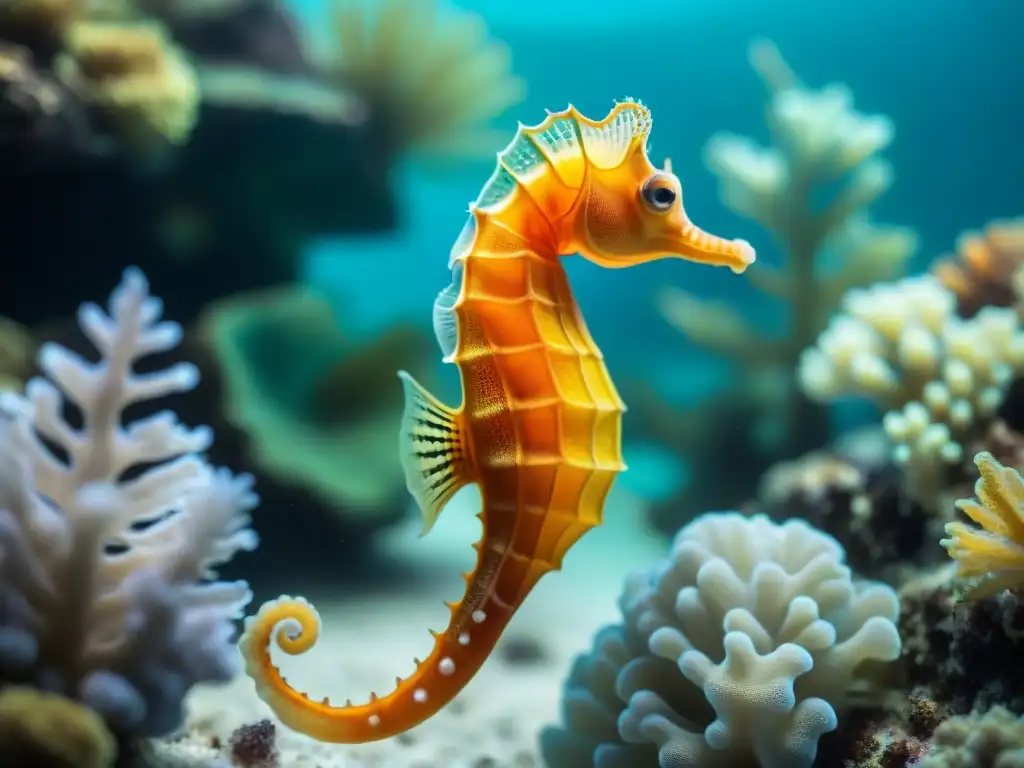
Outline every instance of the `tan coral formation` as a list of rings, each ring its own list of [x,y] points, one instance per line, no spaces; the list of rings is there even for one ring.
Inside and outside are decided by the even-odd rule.
[[[948,718],[935,729],[929,751],[914,764],[915,768],[1021,768],[1024,764],[1024,719],[1002,706],[996,706],[986,712]]]
[[[961,463],[964,445],[984,434],[995,419],[1010,380],[1024,370],[1024,330],[1017,314],[1012,308],[986,307],[970,320],[956,316],[956,297],[929,274],[849,291],[843,299],[839,311],[814,345],[803,352],[797,369],[799,384],[811,399],[826,403],[846,397],[864,397],[874,400],[886,414],[882,424],[893,446],[892,458],[904,468],[910,496],[934,511],[949,469]]]
[[[49,768],[112,768],[117,754],[115,740],[99,715],[87,707],[54,694],[27,687],[9,686],[0,691],[0,764],[7,766],[37,766]]]
[[[393,153],[410,149],[435,156],[476,157],[491,154],[502,146],[502,136],[487,128],[485,123],[523,100],[526,88],[522,80],[512,74],[509,47],[489,37],[483,17],[470,11],[440,8],[437,0],[384,0],[375,4],[353,0],[334,0],[335,48],[324,63],[334,78],[366,101]]]
[[[994,220],[978,231],[967,231],[957,239],[954,253],[941,256],[932,264],[931,271],[943,285],[957,296],[959,314],[970,318],[984,306],[1012,306],[1018,302],[1019,291],[1015,289],[1015,281],[1024,263],[1024,216],[1014,218]]]
[[[70,28],[66,36],[65,49],[57,58],[55,68],[61,78],[104,116],[113,132],[133,145],[148,148],[165,144],[181,144],[189,138],[197,122],[200,94],[195,73],[182,51],[172,44],[161,26],[148,22],[103,22],[81,21]]]

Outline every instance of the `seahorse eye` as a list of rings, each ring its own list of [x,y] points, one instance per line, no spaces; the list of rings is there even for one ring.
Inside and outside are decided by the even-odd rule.
[[[675,186],[670,178],[662,174],[656,174],[645,182],[641,191],[641,196],[647,206],[654,212],[661,213],[669,211],[676,201],[677,197]]]

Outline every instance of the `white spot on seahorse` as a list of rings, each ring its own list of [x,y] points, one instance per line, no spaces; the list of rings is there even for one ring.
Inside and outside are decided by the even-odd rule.
[[[427,701],[428,695],[426,690],[422,688],[416,688],[413,693],[413,699],[418,703],[423,703]]]
[[[378,727],[380,724],[380,718],[377,714],[369,715],[368,722],[371,727]]]
[[[474,622],[479,624],[485,621],[486,617],[486,613],[481,610],[475,610],[472,614],[472,619]]]
[[[467,646],[470,641],[470,637],[468,633],[463,633],[458,636],[458,643],[463,646]]]
[[[439,663],[439,670],[442,675],[447,676],[454,674],[455,670],[455,663],[450,657],[443,657]]]

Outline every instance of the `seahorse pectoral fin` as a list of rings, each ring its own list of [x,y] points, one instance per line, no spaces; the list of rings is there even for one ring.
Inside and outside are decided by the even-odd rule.
[[[420,509],[423,523],[422,536],[430,531],[444,507],[456,492],[472,481],[472,468],[465,449],[460,414],[442,403],[405,371],[398,371],[404,388],[405,404],[399,438],[400,456],[408,488]]]

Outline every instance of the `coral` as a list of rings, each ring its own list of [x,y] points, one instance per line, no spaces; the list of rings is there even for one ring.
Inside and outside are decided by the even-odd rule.
[[[959,603],[951,585],[950,569],[946,567],[909,581],[900,591],[902,609],[899,626],[903,644],[901,664],[906,682],[909,686],[927,690],[935,701],[956,715],[1001,704],[1016,712],[1024,712],[1024,673],[1017,664],[1006,664],[1006,659],[1018,658],[1024,650],[1024,604],[1013,592],[1004,592],[996,597]]]
[[[839,540],[843,546],[850,566],[861,575],[885,578],[895,577],[907,561],[919,562],[934,551],[939,553],[930,534],[934,518],[905,494],[900,474],[891,465],[874,463],[848,456],[837,449],[810,453],[796,460],[778,463],[763,475],[758,498],[761,509],[777,520],[796,518],[803,519]]]
[[[483,16],[459,9],[439,9],[437,0],[388,0],[376,3],[341,0],[335,4],[334,24],[338,50],[325,65],[335,79],[368,102],[379,137],[391,155],[411,150],[434,156],[476,157],[491,154],[502,146],[501,138],[481,124],[522,101],[525,91],[523,82],[510,73],[510,55],[506,46],[488,38]]]
[[[932,263],[931,271],[947,289],[957,296],[957,313],[964,317],[972,317],[984,306],[1014,306],[1019,300],[1013,281],[1024,262],[1024,216],[1012,219],[992,221],[980,231],[965,232],[956,242],[955,253],[941,256]]]
[[[381,345],[361,349],[345,338],[328,303],[311,289],[285,288],[251,295],[239,295],[210,306],[199,319],[202,341],[215,354],[224,384],[223,405],[226,418],[248,436],[253,464],[279,480],[313,490],[320,499],[345,517],[348,524],[373,530],[398,519],[406,510],[406,494],[400,465],[395,461],[395,432],[401,400],[400,389],[393,377],[397,359],[417,369],[415,353],[429,348],[429,340],[418,336],[420,344],[401,343],[391,348],[386,337]],[[383,372],[395,385],[393,400],[374,371]],[[353,355],[360,361],[356,368],[345,363]]]
[[[222,66],[205,64],[198,67],[197,74],[205,103],[251,110],[268,110],[272,112],[306,116],[320,123],[351,127],[361,125],[366,119],[366,106],[349,92],[321,84],[307,78],[280,75],[245,66]]]
[[[1015,469],[1003,466],[989,454],[984,452],[975,455],[975,463],[981,475],[975,486],[975,499],[961,499],[955,506],[974,522],[977,527],[956,521],[947,523],[945,529],[948,537],[940,542],[957,564],[956,575],[961,578],[981,580],[965,594],[975,599],[994,595],[1006,589],[1024,586],[1024,481]]]
[[[35,363],[36,341],[30,331],[9,318],[0,316],[0,390],[20,390],[24,384],[34,373]]]
[[[764,768],[810,766],[816,755],[819,736],[834,730],[852,684],[861,678],[862,663],[896,660],[901,650],[895,623],[900,608],[895,593],[883,584],[854,582],[838,542],[797,519],[777,526],[762,514],[747,518],[735,512],[704,515],[680,530],[669,558],[629,581],[620,603],[626,626],[602,631],[594,657],[576,663],[565,698],[566,727],[545,732],[541,743],[551,766],[590,765],[606,768],[657,763],[663,768],[760,766]],[[617,715],[617,735],[610,727]]]
[[[987,307],[967,321],[955,315],[955,297],[932,276],[926,275],[849,291],[842,300],[841,313],[834,317],[815,345],[802,353],[798,370],[799,383],[808,396],[823,403],[851,395],[872,398],[886,413],[883,426],[894,445],[893,459],[904,468],[911,497],[934,510],[939,492],[945,487],[950,468],[961,463],[964,442],[983,434],[999,410],[1006,388],[1014,374],[1024,369],[1024,332],[1014,309]]]
[[[827,438],[827,417],[793,385],[791,373],[803,348],[814,342],[846,289],[900,276],[917,246],[917,236],[909,229],[874,223],[866,213],[869,207],[892,184],[893,170],[879,155],[893,139],[894,129],[887,117],[864,115],[854,109],[852,93],[843,84],[814,89],[798,81],[773,44],[763,41],[750,47],[750,62],[768,90],[767,119],[772,144],[763,148],[747,137],[724,133],[712,136],[705,149],[705,163],[719,179],[720,198],[727,207],[764,228],[778,242],[784,258],[783,267],[771,266],[771,259],[761,260],[745,272],[756,289],[779,302],[786,314],[782,335],[765,334],[765,323],[749,319],[734,307],[672,286],[661,290],[656,299],[661,316],[690,340],[739,366],[729,399],[744,410],[761,409],[760,421],[770,424],[771,439],[765,441],[758,461],[731,476],[728,494],[741,487],[749,496],[761,471],[780,459],[792,458],[819,447]],[[750,382],[778,380],[772,400],[747,404]],[[702,442],[684,456],[689,460],[701,462]],[[707,483],[701,466],[691,473],[697,483]],[[702,430],[706,435],[721,428],[715,421]],[[717,496],[715,504],[746,502]],[[638,412],[648,405],[634,398]]]
[[[1022,768],[1024,764],[1024,717],[1019,717],[1003,707],[997,706],[986,712],[950,718],[937,727],[927,754],[914,764],[916,768]]]
[[[660,296],[659,307],[668,321],[697,343],[744,363],[793,369],[802,349],[813,341],[847,289],[898,276],[916,248],[916,236],[908,229],[874,224],[864,212],[892,184],[892,169],[878,154],[890,144],[895,130],[886,117],[862,115],[853,108],[851,91],[839,84],[813,90],[798,81],[772,44],[762,41],[751,47],[750,60],[769,92],[767,118],[773,145],[763,149],[748,138],[725,133],[713,136],[705,151],[707,166],[719,177],[722,201],[731,209],[761,225],[779,240],[787,260],[782,270],[759,262],[746,273],[757,288],[785,302],[790,316],[784,339],[765,338],[761,331],[724,304],[709,302],[679,289],[668,289]],[[820,202],[825,188],[832,192],[825,205]]]
[[[92,133],[88,125],[85,107],[49,72],[38,66],[31,51],[23,46],[0,42],[0,149],[4,150],[5,167],[8,171],[18,168],[37,169],[46,157],[61,157],[86,147],[92,141]]]
[[[114,765],[117,749],[113,735],[107,729],[102,719],[94,712],[59,695],[19,686],[8,686],[0,690],[0,761],[5,765],[31,765],[37,768],[109,768]]]
[[[314,73],[298,23],[292,16],[285,3],[265,0],[133,0],[140,9],[168,25],[177,41],[205,64],[244,66],[269,74],[302,76]]]
[[[104,22],[82,21],[70,26],[65,38],[65,49],[56,58],[55,69],[62,81],[82,96],[112,133],[129,144],[146,150],[184,143],[190,137],[198,119],[200,93],[195,73],[181,51],[172,44],[161,26],[151,22]]]
[[[166,734],[181,723],[183,695],[197,682],[226,680],[237,671],[233,621],[250,598],[247,583],[215,581],[214,567],[258,543],[247,514],[256,501],[249,478],[213,468],[200,457],[213,438],[208,429],[188,430],[169,411],[121,425],[126,407],[194,387],[196,368],[186,364],[142,375],[132,372],[139,358],[175,347],[182,333],[177,323],[160,321],[161,303],[150,295],[143,275],[133,268],[110,298],[109,315],[96,305],[84,304],[77,315],[83,331],[101,354],[96,364],[54,344],[43,345],[37,361],[45,376],[30,380],[23,396],[5,393],[0,421],[0,588],[5,609],[0,619],[0,683],[29,683],[80,701],[102,715],[114,733],[124,739]],[[67,411],[81,427],[67,421]]]

